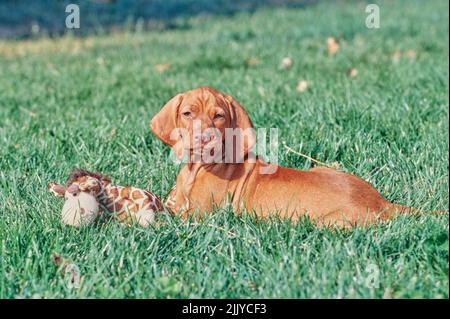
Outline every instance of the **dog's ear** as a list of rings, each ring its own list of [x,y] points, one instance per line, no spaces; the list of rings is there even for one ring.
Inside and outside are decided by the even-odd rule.
[[[176,135],[175,139],[171,134],[176,127],[177,114],[183,98],[183,94],[178,94],[169,100],[163,107],[152,119],[150,123],[150,127],[154,134],[162,141],[166,144],[170,146],[174,146],[179,138]]]
[[[55,182],[49,182],[48,184],[48,188],[51,193],[55,196],[60,197],[64,196],[66,189],[66,187],[62,185],[54,183]]]
[[[252,123],[247,113],[244,109],[233,97],[226,95],[225,98],[228,103],[230,110],[231,121],[231,125],[233,129],[241,129],[237,132],[239,132],[237,144],[235,149],[240,151],[240,156],[245,156],[256,143],[256,136],[254,128]]]

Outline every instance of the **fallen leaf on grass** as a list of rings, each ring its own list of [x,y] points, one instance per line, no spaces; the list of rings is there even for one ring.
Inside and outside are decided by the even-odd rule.
[[[411,60],[415,59],[417,55],[417,53],[413,50],[407,50],[405,54],[407,58],[409,58]]]
[[[74,264],[70,262],[65,258],[55,253],[50,257],[54,263],[58,268],[60,270],[60,274],[64,277],[69,288],[73,288],[74,287],[78,288],[81,284],[84,278],[80,274],[79,268]]]
[[[167,63],[165,64],[155,64],[155,69],[159,72],[164,72],[170,69],[171,68],[171,64],[167,64]]]
[[[347,70],[347,75],[350,77],[356,77],[358,74],[358,70],[355,68],[351,68]]]
[[[250,66],[257,65],[261,63],[259,59],[252,57],[246,60],[246,64]]]
[[[331,37],[330,37],[328,38],[327,39],[327,51],[329,55],[334,55],[338,50],[340,46],[338,42],[337,42],[335,38]]]
[[[305,80],[302,80],[298,82],[296,89],[297,92],[302,93],[308,88],[309,83]]]
[[[65,259],[59,255],[55,253],[53,254],[52,254],[51,258],[54,263],[57,267],[60,267],[64,265],[65,263]]]
[[[31,117],[36,117],[37,115],[37,114],[23,107],[21,107],[21,110],[26,113]]]
[[[403,53],[399,50],[398,49],[392,53],[391,58],[393,62],[399,62],[402,57],[405,57],[409,59],[410,61],[415,59],[417,56],[417,52],[413,50],[410,49]]]
[[[391,55],[391,59],[395,62],[398,62],[400,60],[401,56],[401,52],[398,50],[397,50]]]
[[[288,57],[284,57],[286,58],[283,58],[280,64],[279,69],[281,69],[283,70],[291,68],[293,66],[293,62],[292,58]]]
[[[258,92],[261,97],[265,97],[266,95],[265,90],[262,86],[258,86],[257,91],[258,89]]]

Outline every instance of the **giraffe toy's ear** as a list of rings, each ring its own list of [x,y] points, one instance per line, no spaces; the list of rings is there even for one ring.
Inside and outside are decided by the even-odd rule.
[[[66,191],[66,187],[62,185],[54,183],[55,182],[49,182],[48,184],[48,188],[51,193],[55,196],[60,197],[64,196],[64,195]]]

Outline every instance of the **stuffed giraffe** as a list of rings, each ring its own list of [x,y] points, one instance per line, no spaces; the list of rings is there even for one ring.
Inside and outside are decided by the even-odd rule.
[[[52,182],[48,183],[49,191],[56,196],[65,196],[66,200],[70,197],[74,197],[78,196],[82,193],[89,194],[97,199],[98,203],[109,212],[114,213],[116,218],[121,222],[125,222],[129,223],[135,220],[142,226],[146,227],[154,221],[156,212],[163,211],[163,207],[160,200],[157,196],[150,192],[134,187],[113,185],[110,178],[102,174],[79,169],[75,169],[71,173],[65,186]]]

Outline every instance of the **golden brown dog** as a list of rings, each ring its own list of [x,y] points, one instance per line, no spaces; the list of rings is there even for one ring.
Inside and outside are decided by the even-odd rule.
[[[168,207],[175,213],[180,213],[184,217],[196,210],[209,212],[216,205],[222,205],[231,201],[234,211],[244,208],[266,218],[269,214],[277,214],[283,218],[290,218],[294,221],[305,214],[321,224],[346,226],[367,224],[376,220],[385,220],[397,213],[412,213],[417,211],[407,207],[391,203],[383,198],[369,183],[355,176],[329,168],[319,167],[304,171],[267,164],[258,157],[255,161],[250,149],[255,143],[252,123],[242,106],[231,97],[209,87],[202,87],[174,96],[153,118],[150,125],[152,130],[160,140],[172,147],[178,158],[186,158],[187,162],[178,175],[175,187],[169,196]],[[234,137],[231,144],[232,152],[231,162],[224,159],[229,155],[218,152],[216,147],[226,145],[225,137],[228,129],[241,129],[241,134]],[[198,155],[201,153],[211,156],[206,160]],[[214,133],[205,134],[209,130]],[[200,134],[195,133],[196,128]]]

